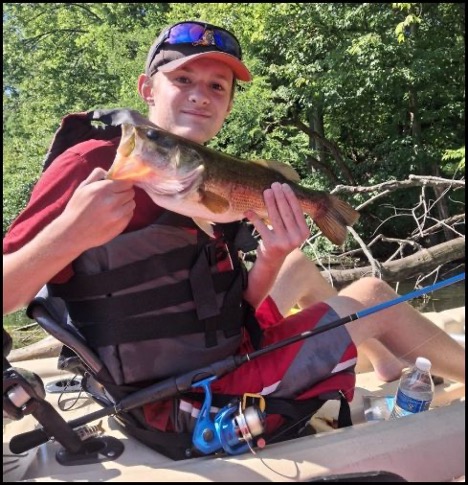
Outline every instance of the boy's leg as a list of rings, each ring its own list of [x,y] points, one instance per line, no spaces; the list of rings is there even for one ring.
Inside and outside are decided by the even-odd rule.
[[[378,378],[385,382],[390,382],[400,377],[402,370],[409,364],[405,361],[398,358],[387,349],[379,340],[372,338],[361,343],[358,347],[358,361],[356,367],[356,374],[373,370]]]
[[[313,261],[306,257],[301,250],[297,249],[288,255],[282,267],[270,294],[282,315],[287,315],[293,306],[297,305],[301,308],[306,308],[314,304],[328,299],[337,295],[337,290],[323,277]],[[385,381],[395,380],[400,374],[405,364],[398,359],[376,339],[369,339],[361,344],[358,348],[358,361],[356,367],[356,373],[370,370],[368,365],[372,364],[379,378]]]
[[[417,356],[424,355],[432,361],[433,373],[464,383],[465,369],[464,363],[465,350],[442,330],[407,303],[401,303],[385,310],[348,324],[351,335],[358,349],[359,356],[357,370],[364,369],[370,360],[378,376],[386,382],[398,377],[409,361],[414,362]],[[295,250],[286,259],[271,294],[280,311],[284,316],[296,304],[304,308],[320,301],[333,299],[338,293],[320,273],[315,264],[299,250]],[[365,308],[396,298],[397,294],[389,285],[380,279],[371,277],[355,281],[339,292],[339,295],[352,298],[354,302],[351,307],[339,305],[342,317]]]
[[[401,303],[371,315],[351,322],[346,325],[355,344],[361,348],[364,343],[364,351],[369,339],[375,339],[382,343],[390,352],[400,360],[414,362],[417,356],[424,356],[432,362],[433,373],[459,382],[465,382],[465,350],[444,331],[407,303]],[[376,278],[364,278],[351,284],[340,292],[339,296],[330,298],[327,302],[343,317],[361,309],[394,299],[398,296],[386,282]],[[385,359],[379,360],[378,352],[375,356],[369,355],[376,370],[381,376],[385,376],[391,371],[386,367]]]
[[[282,315],[287,315],[290,310],[296,305],[305,308],[313,304],[327,299],[338,294],[337,292],[321,274],[314,262],[307,258],[301,250],[297,249],[288,255],[283,264],[270,294]]]

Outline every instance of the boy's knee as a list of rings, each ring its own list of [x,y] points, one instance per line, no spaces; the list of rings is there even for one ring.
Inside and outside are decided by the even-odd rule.
[[[392,291],[388,284],[383,280],[379,278],[372,276],[368,276],[370,277],[365,277],[359,280],[359,283],[364,286],[369,288],[369,289],[379,293],[385,293],[391,291]]]
[[[354,282],[340,292],[340,294],[351,296],[359,300],[364,299],[372,299],[378,301],[385,301],[396,297],[397,293],[392,289],[388,283],[381,279],[373,276],[368,276]]]
[[[373,291],[380,295],[385,295],[390,298],[393,298],[397,296],[397,294],[391,287],[388,283],[381,279],[376,277],[366,277],[364,279],[366,284],[368,284]]]

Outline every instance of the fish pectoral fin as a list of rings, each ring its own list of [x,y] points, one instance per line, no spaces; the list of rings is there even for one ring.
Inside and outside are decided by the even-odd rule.
[[[213,223],[206,220],[205,219],[193,218],[194,223],[211,238],[215,238],[214,237]]]
[[[225,198],[213,192],[207,191],[201,191],[200,194],[201,195],[200,202],[202,204],[206,207],[212,212],[216,214],[224,213],[229,210],[230,206],[229,201]]]
[[[300,181],[300,177],[294,168],[289,165],[285,163],[274,160],[263,160],[252,160],[252,162],[276,171],[283,175],[286,178],[291,181],[297,182]]]

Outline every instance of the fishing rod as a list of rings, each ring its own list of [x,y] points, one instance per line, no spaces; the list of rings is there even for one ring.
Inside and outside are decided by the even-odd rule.
[[[140,390],[133,392],[116,403],[66,423],[72,428],[76,428],[106,416],[115,415],[144,405],[148,403],[167,399],[188,391],[194,387],[203,387],[207,389],[206,381],[222,377],[242,365],[265,354],[340,326],[358,319],[365,317],[396,305],[451,285],[465,279],[465,272],[445,280],[413,291],[389,301],[378,304],[341,318],[315,329],[306,331],[247,354],[232,356],[202,368],[188,372],[179,376],[171,377]],[[10,442],[10,449],[12,453],[19,454],[45,443],[51,439],[43,428],[23,433],[12,438]]]

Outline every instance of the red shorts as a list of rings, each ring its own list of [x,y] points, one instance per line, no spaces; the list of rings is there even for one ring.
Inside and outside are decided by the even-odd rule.
[[[212,382],[211,387],[213,393],[233,395],[241,395],[245,393],[257,393],[267,396],[294,399],[306,399],[329,391],[342,390],[349,401],[353,397],[355,382],[354,366],[357,358],[357,350],[346,329],[343,325],[270,352],[244,364],[225,376]],[[262,348],[332,322],[340,318],[332,308],[325,303],[321,302],[285,318],[281,315],[274,301],[269,296],[257,310],[256,317],[263,331]],[[192,428],[199,411],[200,404],[180,399],[178,412],[170,420],[167,411],[175,409],[169,405],[164,413],[160,402],[145,406],[145,416],[148,422],[159,429],[185,431]],[[254,351],[247,334],[239,350],[240,356]],[[339,373],[345,369],[350,372]]]

